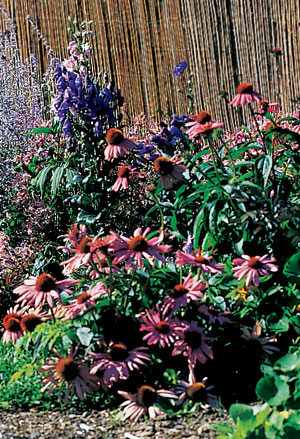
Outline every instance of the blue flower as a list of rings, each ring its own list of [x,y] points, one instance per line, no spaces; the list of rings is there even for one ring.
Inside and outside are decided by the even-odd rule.
[[[187,63],[184,61],[181,62],[176,65],[174,69],[174,73],[175,77],[177,77],[181,75],[187,67]]]

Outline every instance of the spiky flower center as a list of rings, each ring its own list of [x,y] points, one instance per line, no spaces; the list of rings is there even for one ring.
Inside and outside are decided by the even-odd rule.
[[[252,84],[248,83],[242,83],[244,84],[240,84],[237,88],[237,93],[240,94],[249,94],[253,93],[253,88]]]
[[[89,300],[89,299],[91,296],[88,292],[84,292],[80,294],[77,298],[77,302],[78,304],[82,304]]]
[[[157,173],[162,176],[166,176],[171,174],[173,170],[174,166],[174,164],[171,159],[170,159],[167,157],[158,157],[154,162],[154,168]]]
[[[28,332],[33,332],[37,325],[39,325],[41,322],[42,324],[42,319],[38,316],[34,314],[28,314],[21,319],[20,325],[22,330]]]
[[[251,257],[253,258],[250,258],[248,262],[248,266],[252,268],[258,269],[263,265],[259,258],[255,257]]]
[[[201,255],[199,255],[195,257],[195,261],[202,264],[208,265],[210,263],[209,259],[206,258]]]
[[[137,252],[141,252],[146,251],[149,247],[147,240],[141,235],[137,235],[131,239],[128,245],[129,250]]]
[[[48,292],[54,289],[55,289],[56,285],[55,286],[55,281],[54,277],[47,273],[42,273],[36,280],[35,285],[35,289],[38,291],[44,292]]]
[[[122,166],[118,171],[118,177],[122,178],[126,178],[128,179],[130,175],[131,171],[131,169],[127,166]]]
[[[117,343],[112,346],[108,355],[109,358],[113,361],[124,361],[128,356],[128,352],[127,348],[124,344],[118,343]]]
[[[192,331],[186,331],[184,335],[184,339],[187,344],[191,349],[195,349],[199,348],[202,344],[202,334],[196,331]]]
[[[174,298],[179,298],[185,295],[188,291],[188,290],[185,286],[181,284],[176,284],[178,285],[175,285],[172,291],[172,294]]]
[[[196,119],[200,124],[204,124],[211,121],[212,119],[210,113],[209,113],[206,111],[202,111],[197,115]]]
[[[71,358],[60,358],[55,368],[56,372],[58,376],[61,380],[64,380],[69,382],[74,380],[78,377],[80,370],[80,368],[77,362]]]
[[[196,382],[187,389],[186,393],[189,398],[190,399],[194,402],[204,402],[207,398],[207,394],[205,386],[202,382]]]
[[[3,325],[5,329],[10,331],[11,332],[18,332],[20,329],[20,318],[19,314],[15,313],[8,313],[3,319]]]
[[[106,136],[106,140],[107,144],[112,145],[119,145],[123,142],[124,138],[122,131],[118,129],[114,128],[110,128],[107,133]]]
[[[78,246],[78,250],[81,254],[82,253],[86,254],[90,252],[90,248],[89,244],[92,240],[92,238],[86,236],[82,238]]]
[[[161,321],[157,323],[156,326],[157,331],[162,334],[167,334],[169,332],[170,328],[170,326],[168,322],[164,321]]]
[[[156,390],[150,386],[146,385],[142,385],[138,390],[136,396],[136,400],[139,405],[146,407],[152,406],[157,400],[157,397]]]

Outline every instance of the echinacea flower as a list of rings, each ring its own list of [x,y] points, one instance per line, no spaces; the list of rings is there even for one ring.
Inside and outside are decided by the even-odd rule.
[[[266,100],[261,100],[259,103],[259,108],[258,113],[262,114],[269,113],[276,113],[281,107],[282,106],[278,103],[274,102],[275,103],[270,103]]]
[[[201,252],[197,252],[193,254],[184,253],[180,250],[177,251],[175,263],[179,265],[192,265],[200,268],[202,272],[215,273],[223,273],[223,269],[224,265],[211,262],[213,256],[208,256],[206,257],[202,256]]]
[[[197,360],[204,365],[208,358],[213,359],[213,352],[211,348],[207,345],[206,341],[212,339],[204,334],[204,329],[199,327],[196,321],[193,321],[189,323],[183,322],[182,325],[182,331],[177,331],[180,339],[175,342],[174,349],[172,353],[173,356],[182,354],[188,357],[190,365],[194,366]]]
[[[248,83],[242,83],[244,84],[240,84],[237,88],[237,94],[229,104],[233,106],[234,107],[238,105],[248,104],[254,101],[260,101],[262,98],[262,96],[253,90],[253,88],[252,84]]]
[[[6,314],[3,319],[3,325],[5,330],[2,338],[3,344],[7,344],[11,340],[14,345],[18,339],[23,336],[23,331],[20,325],[20,322],[24,313],[24,310],[19,310],[19,305],[17,305],[13,308],[10,308]]]
[[[104,152],[105,160],[111,160],[120,156],[122,156],[126,153],[135,148],[135,143],[129,139],[125,138],[121,130],[114,128],[110,128],[107,133],[106,136],[107,147],[106,147]]]
[[[117,391],[121,395],[128,400],[124,402],[120,406],[124,408],[123,415],[123,420],[129,419],[131,421],[136,422],[140,418],[145,415],[149,416],[150,420],[163,413],[159,407],[155,406],[155,403],[159,403],[162,398],[176,399],[178,398],[173,392],[161,389],[157,390],[152,387],[147,385],[144,385],[140,387],[135,395],[122,391]]]
[[[154,169],[158,174],[160,176],[159,181],[159,185],[165,189],[169,189],[173,187],[173,183],[180,181],[183,177],[181,176],[186,168],[182,163],[183,159],[176,156],[169,158],[165,156],[160,156],[155,159],[154,164]]]
[[[159,344],[163,347],[168,346],[174,343],[177,337],[177,329],[181,330],[181,326],[178,326],[178,322],[177,319],[173,319],[169,316],[161,315],[159,311],[145,310],[146,315],[142,315],[140,316],[143,323],[140,328],[141,331],[146,331],[147,333],[142,339],[147,342],[148,345]]]
[[[194,278],[191,272],[181,284],[176,284],[173,288],[169,297],[164,300],[162,307],[165,313],[171,310],[176,311],[185,306],[191,301],[196,301],[200,299],[203,295],[202,291],[207,287],[207,283],[202,283],[202,281],[197,279],[195,275]]]
[[[242,328],[242,333],[241,337],[247,342],[246,348],[249,355],[253,357],[258,358],[260,362],[264,361],[268,355],[274,354],[274,351],[280,351],[277,347],[270,344],[278,341],[275,337],[261,337],[262,328],[260,323],[257,321],[254,326],[251,333],[244,325]]]
[[[61,291],[65,291],[73,295],[73,291],[68,288],[75,285],[78,283],[78,280],[72,279],[57,280],[51,275],[47,273],[41,273],[38,277],[30,276],[29,279],[25,280],[24,284],[14,289],[13,293],[17,294],[20,296],[16,303],[22,302],[22,306],[25,304],[32,305],[33,303],[35,307],[48,303],[50,307],[54,307],[54,299],[56,299],[62,303],[61,297],[60,295]]]
[[[97,282],[89,291],[85,291],[80,294],[73,300],[72,300],[70,305],[66,305],[65,308],[67,309],[66,318],[71,318],[77,315],[81,312],[90,309],[94,307],[96,302],[96,299],[105,295],[107,295],[107,292],[103,282]]]
[[[199,114],[190,116],[191,119],[194,119],[194,121],[187,122],[185,125],[190,128],[186,132],[190,140],[191,139],[195,138],[201,135],[207,135],[211,133],[216,129],[224,126],[225,125],[221,122],[213,120],[209,112],[205,111],[201,111]]]
[[[96,374],[101,370],[103,373],[103,382],[105,386],[110,386],[114,383],[120,380],[125,380],[129,378],[130,372],[135,370],[139,370],[141,366],[147,366],[147,364],[150,360],[150,355],[144,351],[149,349],[146,347],[137,347],[129,351],[124,343],[120,342],[118,343],[110,342],[108,352],[104,353],[87,352],[97,362],[91,367],[90,374]]]
[[[99,388],[99,379],[93,375],[90,374],[88,367],[83,365],[83,360],[76,358],[78,347],[74,350],[69,348],[67,357],[62,356],[58,351],[53,349],[57,356],[50,359],[38,369],[39,372],[48,373],[41,381],[45,384],[40,391],[44,392],[48,389],[47,395],[52,394],[59,385],[60,388],[58,401],[62,401],[62,393],[65,383],[66,385],[66,392],[64,398],[65,405],[70,397],[74,396],[75,390],[80,400],[83,400],[87,393],[89,393]]]
[[[218,407],[218,401],[216,396],[210,393],[210,391],[214,386],[206,386],[207,377],[205,377],[200,381],[196,381],[194,372],[190,367],[190,372],[189,376],[188,381],[180,380],[178,382],[178,386],[174,390],[174,392],[179,398],[176,404],[182,404],[183,407],[190,402],[195,403],[200,403],[202,407],[209,405],[213,407]]]
[[[241,258],[237,258],[233,260],[233,264],[237,266],[232,268],[233,276],[238,279],[238,281],[246,277],[246,286],[249,286],[252,281],[255,286],[259,286],[259,280],[260,276],[270,276],[272,272],[278,271],[278,266],[272,263],[276,261],[275,257],[270,257],[266,254],[262,256],[251,257],[247,255],[242,255]]]
[[[116,192],[121,188],[125,190],[128,189],[129,185],[129,179],[133,177],[135,175],[140,175],[140,172],[136,171],[136,169],[132,168],[132,169],[128,166],[121,166],[118,170],[118,177],[112,188],[112,190]]]
[[[158,245],[163,241],[164,235],[163,231],[161,231],[159,236],[155,238],[147,239],[150,229],[148,226],[144,232],[142,232],[142,228],[138,228],[133,232],[133,237],[129,238],[118,234],[112,231],[111,233],[116,239],[111,245],[111,249],[115,251],[113,262],[111,263],[116,264],[126,261],[125,268],[127,270],[132,266],[133,270],[135,271],[137,267],[143,267],[143,258],[146,258],[152,265],[154,259],[164,262],[166,261],[161,254],[170,251],[171,247],[170,245]]]
[[[187,63],[184,61],[179,62],[175,67],[174,70],[174,76],[177,77],[181,75],[187,67]]]
[[[47,312],[42,310],[41,306],[36,309],[31,309],[31,308],[26,310],[26,314],[21,318],[20,325],[24,333],[30,332],[34,331],[37,326],[50,318],[47,314]]]

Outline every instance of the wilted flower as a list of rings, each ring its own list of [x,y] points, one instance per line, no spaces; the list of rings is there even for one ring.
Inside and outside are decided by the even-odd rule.
[[[260,361],[264,361],[268,355],[274,354],[274,351],[280,351],[277,347],[270,344],[278,341],[275,337],[261,337],[262,328],[260,323],[257,321],[253,328],[252,333],[244,326],[242,328],[242,338],[248,342],[246,348],[250,356],[252,351],[254,357],[258,357]]]
[[[261,95],[255,92],[254,92],[252,84],[248,83],[242,83],[244,84],[240,84],[237,88],[237,94],[229,104],[233,106],[242,105],[246,103],[250,103],[254,101],[259,101],[263,98],[262,97]]]
[[[278,266],[272,263],[276,261],[275,257],[270,257],[266,254],[262,256],[251,257],[247,255],[242,255],[241,258],[237,258],[233,260],[233,264],[237,266],[232,268],[233,275],[239,281],[245,277],[246,277],[246,284],[248,287],[252,280],[254,286],[259,286],[259,276],[270,276],[272,272],[278,271]]]
[[[75,390],[80,400],[83,400],[87,393],[89,393],[99,388],[99,379],[93,375],[90,374],[88,367],[83,365],[83,360],[76,358],[78,347],[74,350],[69,348],[67,357],[63,357],[55,348],[54,351],[58,357],[51,358],[38,369],[39,372],[48,373],[48,375],[43,378],[41,382],[45,384],[40,392],[44,392],[48,389],[47,395],[52,394],[57,387],[61,385],[59,393],[59,401],[63,400],[62,399],[63,384],[66,384],[66,391],[63,402],[67,404],[69,397],[73,397]]]
[[[141,417],[145,415],[149,416],[151,419],[164,413],[154,403],[159,403],[162,397],[172,399],[176,399],[178,398],[173,392],[161,389],[156,391],[152,386],[144,385],[140,387],[135,395],[122,391],[117,392],[129,401],[122,402],[121,407],[125,408],[124,409],[123,416],[123,420],[129,419],[131,421],[135,422]]]

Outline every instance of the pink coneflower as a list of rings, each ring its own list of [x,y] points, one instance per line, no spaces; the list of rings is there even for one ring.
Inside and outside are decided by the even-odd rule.
[[[191,301],[196,301],[200,299],[203,295],[202,291],[206,289],[207,285],[206,283],[203,283],[190,273],[183,282],[182,284],[176,284],[173,288],[171,294],[168,298],[164,300],[162,307],[166,314],[169,310],[175,311],[179,310],[181,306],[183,307],[187,305]]]
[[[230,311],[223,311],[225,312],[215,310],[213,306],[211,304],[208,308],[208,306],[204,304],[203,304],[198,307],[198,311],[201,313],[205,314],[208,318],[208,322],[211,323],[215,321],[216,321],[221,325],[225,323],[231,323],[230,319],[227,317],[230,313]]]
[[[189,117],[196,120],[189,122],[185,124],[189,128],[186,133],[190,139],[196,138],[200,135],[207,135],[211,133],[216,129],[224,126],[223,122],[212,120],[211,114],[206,111],[202,111],[197,115],[192,115]]]
[[[37,309],[28,309],[26,315],[25,315],[21,318],[20,325],[24,333],[31,332],[33,332],[37,326],[50,318],[49,316],[48,318],[47,312],[42,310],[42,307],[38,307]]]
[[[255,286],[259,286],[259,276],[270,276],[272,272],[278,271],[278,266],[273,264],[276,260],[274,257],[270,257],[266,254],[262,256],[251,257],[247,255],[242,255],[241,258],[237,258],[233,260],[233,264],[238,266],[232,268],[233,275],[239,281],[245,277],[246,277],[246,286],[250,286],[251,280]]]
[[[20,295],[20,297],[17,302],[22,302],[22,306],[25,304],[31,305],[33,303],[36,308],[40,305],[45,305],[47,302],[51,308],[54,306],[54,299],[56,299],[62,303],[60,295],[60,291],[65,291],[73,295],[73,292],[68,288],[75,285],[78,283],[78,280],[72,279],[57,280],[51,275],[47,273],[43,273],[37,277],[31,276],[26,281],[25,279],[24,284],[14,289],[13,293]]]
[[[223,269],[224,265],[211,262],[213,256],[208,256],[206,257],[202,256],[201,252],[197,252],[192,254],[185,253],[179,250],[176,255],[177,259],[175,263],[179,265],[192,265],[200,268],[202,272],[217,273],[223,273]]]
[[[60,265],[65,265],[64,272],[69,273],[74,271],[78,269],[82,265],[88,265],[92,259],[93,255],[91,251],[90,245],[92,242],[92,238],[88,236],[84,236],[79,242],[75,244],[75,248],[74,249],[66,247],[57,247],[60,249],[64,249],[74,254],[74,256],[67,260],[60,263]]]
[[[237,88],[237,94],[229,104],[233,106],[234,107],[238,105],[242,105],[248,103],[248,104],[254,101],[259,101],[263,98],[262,97],[261,95],[255,92],[254,92],[252,84],[248,83],[242,83],[244,84],[240,84]]]
[[[110,233],[117,239],[112,243],[111,248],[116,252],[112,263],[117,264],[126,261],[125,268],[127,270],[132,266],[133,270],[135,271],[137,267],[143,267],[143,258],[146,258],[150,264],[153,264],[153,260],[156,259],[162,262],[166,262],[161,254],[170,251],[171,247],[170,245],[158,245],[163,241],[164,235],[163,231],[161,231],[159,237],[155,238],[147,239],[150,229],[148,226],[144,232],[142,232],[142,228],[138,228],[135,230],[132,238],[128,238],[124,236],[120,236],[115,231]]]
[[[110,160],[117,157],[122,156],[126,153],[135,148],[135,143],[130,140],[125,138],[121,130],[114,128],[110,128],[107,133],[106,136],[107,147],[106,147],[104,152],[105,160]]]
[[[270,345],[278,340],[274,337],[261,337],[262,328],[260,323],[257,321],[253,328],[252,333],[244,326],[242,328],[242,333],[241,337],[248,342],[247,345],[247,350],[252,352],[259,357],[260,361],[264,361],[268,355],[274,354],[274,351],[280,351],[277,347]]]
[[[117,191],[121,188],[125,190],[128,189],[129,185],[129,179],[131,179],[135,174],[136,176],[140,175],[140,172],[136,171],[135,167],[132,169],[128,166],[123,166],[118,169],[118,177],[112,188],[113,191]]]
[[[3,325],[5,330],[2,338],[3,344],[7,344],[11,340],[14,345],[18,339],[23,336],[23,331],[20,325],[20,322],[24,313],[24,310],[19,310],[19,305],[17,305],[13,308],[10,308],[6,314],[3,319]]]
[[[65,308],[68,310],[66,314],[66,318],[71,318],[77,315],[81,312],[90,309],[94,307],[96,302],[96,299],[102,296],[107,295],[107,291],[103,282],[97,282],[97,284],[88,291],[83,292],[77,296],[74,300],[72,300],[70,305],[66,305]]]
[[[60,384],[61,386],[58,400],[61,401],[62,397],[63,385],[66,384],[67,389],[64,398],[64,404],[68,402],[69,397],[73,397],[75,390],[80,400],[83,400],[87,393],[89,393],[99,388],[99,379],[93,375],[90,374],[88,367],[83,365],[83,360],[76,358],[78,347],[75,350],[69,349],[67,357],[63,357],[57,350],[54,350],[58,357],[50,358],[42,367],[38,369],[39,372],[48,373],[41,381],[45,384],[40,392],[44,392],[48,389],[47,395],[51,395]]]
[[[121,272],[120,268],[113,264],[111,263],[109,266],[107,256],[99,254],[97,254],[97,270],[93,270],[90,272],[90,276],[92,279],[96,279],[100,277],[102,272],[107,274],[112,273],[121,273]]]
[[[196,381],[196,379],[193,370],[190,370],[188,381],[180,380],[178,382],[178,386],[174,389],[174,393],[179,396],[177,403],[181,403],[183,407],[190,402],[195,403],[200,403],[202,407],[209,405],[213,407],[218,407],[218,400],[216,396],[210,393],[210,391],[214,386],[206,386],[207,377],[205,377],[200,381]]]
[[[182,354],[188,357],[189,362],[193,367],[197,360],[203,364],[207,361],[207,358],[213,359],[213,352],[211,348],[206,344],[206,341],[212,339],[204,335],[204,329],[199,327],[196,321],[193,321],[189,324],[185,322],[182,325],[182,331],[178,333],[180,340],[175,341],[174,349],[171,355],[177,355]]]
[[[96,362],[90,370],[91,374],[96,374],[100,371],[104,371],[103,378],[104,385],[109,386],[118,381],[128,379],[131,370],[139,370],[141,366],[147,366],[147,364],[150,360],[150,355],[145,352],[148,348],[144,347],[138,347],[128,352],[127,346],[121,342],[117,343],[110,342],[108,353],[101,353],[87,352]]]
[[[160,156],[155,159],[154,164],[154,170],[160,175],[159,181],[159,185],[164,187],[166,189],[172,188],[173,184],[181,180],[183,172],[186,168],[182,163],[183,159],[175,156],[171,159],[164,156]]]
[[[156,391],[152,386],[144,385],[140,387],[135,395],[122,391],[117,392],[129,401],[122,402],[121,407],[125,408],[124,409],[123,414],[123,420],[129,419],[131,421],[135,422],[141,417],[146,415],[151,419],[164,413],[158,407],[153,404],[159,403],[161,398],[177,399],[178,398],[173,392],[161,389]]]
[[[144,323],[141,325],[140,330],[149,332],[142,339],[147,342],[148,345],[157,344],[159,343],[162,347],[169,346],[174,343],[178,335],[177,333],[177,329],[182,330],[177,319],[173,319],[169,316],[161,316],[160,311],[146,310],[146,316],[142,315],[140,316]]]
[[[271,113],[275,113],[278,112],[281,107],[282,106],[278,103],[270,103],[266,100],[261,100],[259,103],[259,108],[258,113],[263,114],[267,113],[267,112]]]

